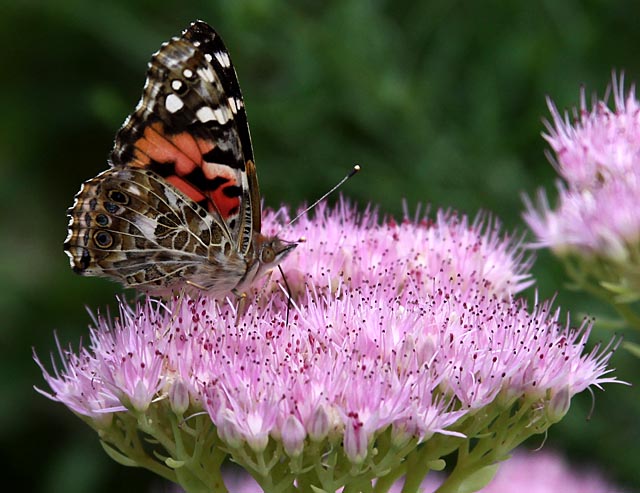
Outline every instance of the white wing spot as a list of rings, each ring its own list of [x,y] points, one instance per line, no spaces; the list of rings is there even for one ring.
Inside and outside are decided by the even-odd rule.
[[[183,72],[184,77],[188,78],[192,78],[193,76],[193,71],[187,68],[188,69],[184,69]]]
[[[178,91],[182,89],[183,85],[183,83],[179,80],[176,79],[171,82],[171,86],[173,90]]]
[[[233,97],[229,97],[228,100],[229,107],[230,107],[232,112],[235,114],[241,109],[243,105],[242,100]]]
[[[200,41],[194,41],[193,44],[195,47],[199,47],[201,45]]]
[[[198,69],[197,72],[200,77],[211,83],[213,83],[215,79],[214,74],[210,68],[206,67],[207,68]]]
[[[184,104],[181,98],[174,94],[171,94],[166,97],[165,103],[166,109],[171,113],[175,113],[181,109],[184,105]]]
[[[157,224],[155,221],[150,218],[145,216],[140,215],[135,218],[133,222],[135,226],[139,229],[143,236],[149,240],[156,241],[155,231]]]
[[[230,109],[226,107],[219,107],[214,110],[207,106],[203,106],[197,110],[196,115],[199,120],[204,123],[214,120],[223,125],[233,118],[232,113]]]
[[[215,53],[215,56],[221,66],[226,68],[230,67],[230,59],[228,53],[220,51]]]
[[[206,61],[210,63],[212,61],[212,57],[209,53],[205,53],[204,56],[206,60]]]
[[[139,197],[143,195],[142,194],[140,188],[136,185],[132,183],[131,182],[127,188],[127,191],[134,195]]]
[[[230,109],[227,107],[219,107],[214,110],[214,114],[216,119],[220,124],[224,125],[228,121],[232,119],[232,115]]]
[[[197,118],[203,123],[216,119],[216,118],[213,111],[210,107],[206,106],[202,106],[204,107],[199,108],[196,113]]]

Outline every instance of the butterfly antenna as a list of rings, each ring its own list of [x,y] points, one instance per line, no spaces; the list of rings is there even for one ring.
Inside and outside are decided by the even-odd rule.
[[[360,165],[356,164],[348,174],[344,177],[332,188],[309,206],[306,208],[287,224],[287,226],[290,226],[299,219],[325,199],[361,170]]]

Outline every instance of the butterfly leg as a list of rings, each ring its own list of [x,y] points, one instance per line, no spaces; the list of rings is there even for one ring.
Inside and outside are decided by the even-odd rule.
[[[241,292],[235,289],[231,290],[236,297],[238,302],[236,309],[236,327],[240,326],[240,320],[246,311],[247,309],[247,296],[246,292]]]
[[[235,288],[231,291],[236,297],[238,299],[237,310],[236,326],[240,325],[239,324],[240,318],[244,316],[248,309],[248,296],[246,292],[242,292]],[[265,281],[262,287],[253,299],[255,306],[260,306],[260,301],[262,300],[269,285],[272,273],[270,270],[264,277]],[[257,315],[254,309],[253,316],[254,317]]]
[[[185,279],[185,284],[187,284],[196,288],[204,292],[208,291],[207,290],[207,288],[192,281],[187,279],[186,281]]]

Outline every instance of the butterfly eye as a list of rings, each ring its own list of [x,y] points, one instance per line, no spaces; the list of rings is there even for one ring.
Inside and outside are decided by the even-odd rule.
[[[101,248],[108,248],[112,246],[114,241],[112,235],[104,231],[99,231],[94,234],[94,240],[97,245]]]
[[[273,248],[269,246],[266,246],[262,249],[260,258],[262,263],[264,264],[268,264],[274,261],[275,259],[275,252]]]

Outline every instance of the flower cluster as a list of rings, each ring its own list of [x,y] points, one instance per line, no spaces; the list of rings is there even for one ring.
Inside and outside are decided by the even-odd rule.
[[[551,248],[556,254],[566,260],[569,273],[575,282],[590,291],[599,291],[604,299],[615,297],[616,302],[636,301],[639,297],[640,283],[635,273],[640,266],[640,208],[637,201],[640,196],[640,106],[633,86],[625,93],[623,77],[618,80],[614,73],[612,86],[614,109],[609,108],[605,100],[596,100],[589,109],[583,88],[579,109],[574,110],[574,121],[570,122],[569,115],[561,115],[555,105],[549,100],[552,122],[547,124],[548,133],[544,136],[554,152],[552,161],[562,180],[558,184],[558,204],[553,210],[544,191],[539,191],[537,207],[527,198],[525,219],[537,238],[534,246]]]
[[[519,239],[500,234],[498,223],[482,216],[473,221],[448,211],[396,222],[341,202],[334,211],[320,206],[314,219],[302,219],[286,231],[294,238],[307,238],[287,259],[284,271],[292,292],[258,285],[246,303],[180,295],[166,302],[147,300],[131,306],[121,302],[118,318],[97,317],[87,346],[75,351],[60,348],[62,369],[51,374],[40,364],[51,392],[40,392],[64,404],[97,430],[108,454],[121,463],[145,467],[181,485],[188,492],[225,491],[220,466],[228,456],[245,468],[265,491],[337,491],[367,491],[375,481],[377,491],[384,491],[403,475],[406,491],[416,491],[429,469],[442,469],[444,456],[458,451],[457,465],[438,491],[470,491],[486,482],[498,462],[527,437],[544,431],[567,413],[572,396],[591,386],[617,381],[606,368],[612,346],[583,353],[590,324],[572,330],[548,301],[529,308],[514,296],[530,284],[529,264]],[[276,229],[279,212],[266,215],[266,228]]]

